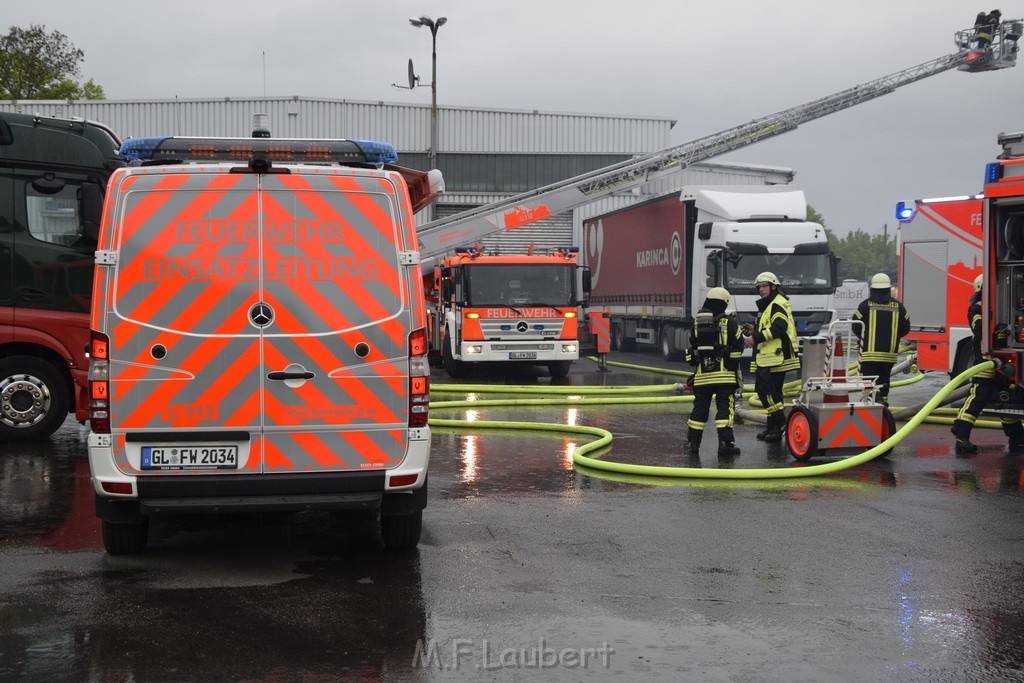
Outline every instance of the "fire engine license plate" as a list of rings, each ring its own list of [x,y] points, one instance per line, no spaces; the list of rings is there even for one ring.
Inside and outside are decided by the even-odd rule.
[[[187,469],[212,470],[237,469],[238,455],[238,446],[211,446],[193,445],[195,446],[155,447],[146,446],[141,448],[141,469],[146,470],[174,470]]]
[[[514,351],[509,353],[509,360],[517,360],[536,359],[537,353],[533,351]]]

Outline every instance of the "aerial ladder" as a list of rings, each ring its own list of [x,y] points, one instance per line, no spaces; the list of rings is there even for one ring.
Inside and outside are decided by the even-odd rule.
[[[422,225],[418,231],[421,260],[428,271],[440,255],[466,245],[470,245],[491,234],[520,227],[579,207],[619,191],[632,188],[682,170],[692,165],[796,129],[799,125],[887,94],[901,87],[952,69],[975,72],[1009,68],[1015,65],[1024,20],[1015,19],[984,28],[985,37],[979,41],[979,27],[959,31],[955,34],[956,52],[804,104],[663,150],[644,155]]]

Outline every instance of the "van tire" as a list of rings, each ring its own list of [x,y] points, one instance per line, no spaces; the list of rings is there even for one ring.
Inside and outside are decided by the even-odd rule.
[[[454,358],[450,333],[445,338],[442,356],[442,360],[443,366],[447,374],[453,379],[463,379],[466,375],[465,363]]]
[[[557,361],[546,364],[552,379],[563,379],[567,377],[570,371],[571,365],[571,361]]]
[[[420,540],[422,529],[422,509],[411,513],[396,515],[381,515],[381,537],[386,550],[408,550],[416,548]]]
[[[18,442],[46,440],[66,421],[71,400],[69,383],[59,370],[47,361],[32,356],[16,355],[0,360],[0,442]],[[26,422],[24,417],[17,414],[18,410],[24,411],[32,401],[42,400],[42,414],[35,422]],[[22,385],[27,389],[18,389]]]
[[[102,536],[105,549],[110,555],[125,555],[138,554],[144,550],[148,539],[148,517],[144,517],[141,522],[117,523],[102,520]]]

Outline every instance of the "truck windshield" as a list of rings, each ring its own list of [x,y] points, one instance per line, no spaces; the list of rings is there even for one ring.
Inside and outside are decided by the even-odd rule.
[[[466,305],[475,307],[484,306],[496,306],[545,305],[565,307],[575,305],[573,289],[575,267],[571,265],[553,264],[468,264],[463,267]]]
[[[737,263],[725,259],[725,287],[735,293],[753,291],[755,276],[766,271],[773,272],[779,279],[786,294],[827,294],[833,292],[835,287],[831,272],[831,262],[828,254],[741,254]]]

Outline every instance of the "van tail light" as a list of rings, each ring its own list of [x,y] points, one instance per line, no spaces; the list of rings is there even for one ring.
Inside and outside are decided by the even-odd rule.
[[[429,364],[427,354],[427,338],[425,329],[421,328],[412,332],[409,336],[409,419],[408,424],[410,428],[419,428],[427,426],[429,405]]]
[[[92,330],[89,352],[90,363],[88,376],[89,382],[89,409],[91,430],[95,433],[110,434],[109,369],[109,342],[107,336]]]

